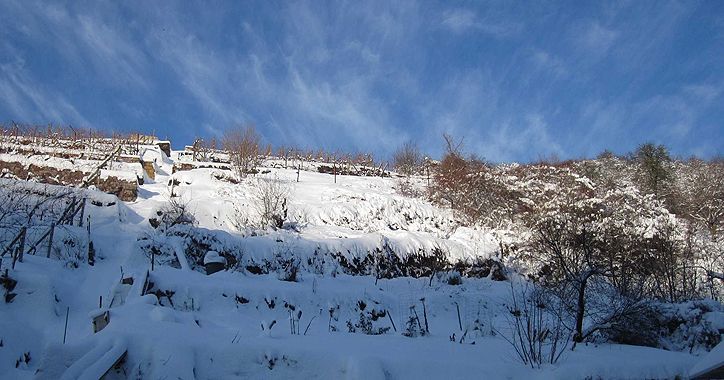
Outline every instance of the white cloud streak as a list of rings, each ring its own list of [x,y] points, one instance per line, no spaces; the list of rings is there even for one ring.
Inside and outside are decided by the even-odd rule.
[[[23,68],[23,62],[19,61],[12,64],[0,64],[0,102],[6,104],[18,122],[36,122],[41,123],[49,121],[58,123],[76,124],[84,127],[91,125],[63,95],[38,85],[29,77]]]
[[[446,10],[442,13],[441,25],[455,33],[462,33],[472,31],[478,31],[495,37],[502,38],[518,34],[523,30],[523,24],[520,22],[512,21],[499,14],[485,14],[481,16],[474,10],[458,8]]]
[[[150,3],[138,8],[112,3],[81,6],[8,1],[0,4],[0,35],[12,35],[0,42],[0,109],[19,117],[88,122],[72,91],[117,92],[115,110],[128,115],[108,115],[109,120],[131,117],[139,120],[155,113],[159,120],[186,128],[183,135],[218,134],[238,123],[255,122],[269,142],[314,147],[372,150],[386,155],[405,140],[414,139],[429,153],[439,153],[443,131],[466,137],[468,149],[496,162],[595,151],[620,141],[634,141],[627,127],[651,128],[656,139],[689,139],[698,132],[703,114],[721,109],[722,75],[673,84],[661,92],[643,90],[657,87],[645,66],[665,55],[691,8],[679,3],[661,3],[662,10],[631,23],[628,14],[642,11],[632,3],[590,8],[581,16],[533,6],[517,9],[511,4],[469,4],[448,9],[449,4],[407,2],[321,5],[315,2],[265,3],[249,15],[246,3],[229,12],[210,11],[189,3]],[[49,49],[70,92],[39,74],[23,60],[38,59],[31,51]]]

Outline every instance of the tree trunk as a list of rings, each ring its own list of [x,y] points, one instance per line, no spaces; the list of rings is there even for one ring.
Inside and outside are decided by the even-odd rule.
[[[590,278],[590,274],[583,275],[583,277],[579,285],[578,292],[578,297],[576,315],[576,320],[575,333],[573,339],[574,343],[572,347],[572,351],[575,348],[576,344],[582,342],[584,338],[582,330],[583,326],[583,321],[585,313],[585,292],[587,284],[588,279]]]

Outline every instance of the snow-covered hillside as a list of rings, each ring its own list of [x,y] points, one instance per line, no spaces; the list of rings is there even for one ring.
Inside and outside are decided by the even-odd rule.
[[[151,146],[143,153],[143,160],[154,164],[154,179],[146,177],[134,202],[119,202],[114,196],[84,189],[92,199],[83,211],[84,226],[61,226],[49,253],[26,254],[14,267],[8,254],[1,260],[6,295],[14,294],[9,302],[0,302],[0,378],[130,378],[134,379],[319,378],[375,379],[462,378],[670,378],[687,375],[701,350],[676,351],[612,344],[588,344],[565,350],[557,363],[535,368],[520,362],[508,340],[511,335],[511,288],[520,289],[526,281],[513,271],[499,272],[503,265],[525,269],[524,259],[503,256],[503,247],[515,243],[513,229],[465,225],[456,213],[423,200],[398,194],[399,177],[347,176],[284,168],[279,161],[268,160],[256,175],[239,180],[228,170],[213,167],[174,172],[175,161]],[[260,188],[270,183],[285,195],[286,216],[281,229],[260,228]],[[717,329],[724,328],[721,308],[714,302],[711,310],[697,317]],[[424,261],[435,253],[472,276],[437,269],[435,261]],[[183,207],[193,218],[180,224],[163,219],[174,213],[173,205]],[[212,258],[224,261],[227,269],[207,276],[203,265]],[[87,261],[88,242],[93,242],[94,266]],[[40,228],[27,239],[37,241],[46,227]],[[424,178],[413,178],[416,186],[425,187]],[[18,230],[3,226],[10,237]],[[3,192],[16,182],[5,180]],[[36,222],[40,227],[49,225],[48,219]],[[94,333],[93,319],[102,329]]]

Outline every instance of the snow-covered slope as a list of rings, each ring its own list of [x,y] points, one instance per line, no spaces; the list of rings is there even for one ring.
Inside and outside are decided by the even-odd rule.
[[[118,368],[109,372],[109,378],[180,379],[263,378],[534,378],[666,378],[687,373],[696,358],[692,354],[621,345],[579,346],[575,351],[564,353],[560,363],[533,370],[517,360],[512,348],[500,335],[509,333],[510,282],[483,278],[464,278],[459,285],[438,273],[431,278],[352,276],[336,268],[338,263],[324,261],[318,271],[303,270],[291,282],[285,262],[262,274],[252,274],[248,266],[285,259],[312,262],[320,252],[339,254],[349,259],[360,259],[372,250],[390,247],[390,254],[405,256],[438,248],[453,261],[496,257],[511,231],[462,227],[453,213],[423,200],[397,194],[398,178],[335,176],[314,172],[294,170],[266,166],[260,174],[232,183],[228,170],[198,169],[173,173],[173,162],[162,155],[156,159],[156,179],[141,185],[136,202],[89,205],[90,235],[97,257],[94,267],[79,259],[69,268],[69,258],[29,254],[13,270],[5,257],[1,266],[17,284],[12,291],[16,295],[11,303],[0,303],[0,378],[56,378],[94,373],[127,352]],[[275,230],[240,228],[241,224],[254,225],[259,216],[256,194],[259,179],[281,182],[288,197],[286,228]],[[188,205],[196,220],[195,232],[203,236],[199,241],[172,228],[163,234],[148,222],[169,204],[172,194]],[[233,250],[242,266],[206,276],[199,263],[204,258],[189,253],[216,247]],[[90,318],[108,312],[109,326],[94,334]],[[142,246],[158,247],[150,257]],[[66,248],[85,257],[85,251]],[[83,235],[84,227],[73,231]]]

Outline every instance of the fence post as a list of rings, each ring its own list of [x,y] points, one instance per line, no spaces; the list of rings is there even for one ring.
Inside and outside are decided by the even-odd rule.
[[[95,249],[92,240],[89,240],[88,247],[87,258],[88,256],[88,262],[89,266],[94,266],[95,262]]]
[[[18,261],[22,262],[23,258],[24,249],[25,243],[26,227],[22,227],[21,231],[20,232],[20,239],[19,246],[16,250],[14,255],[13,256],[12,269],[15,269],[15,265],[16,261]]]
[[[49,258],[51,253],[54,235],[55,223],[51,224],[51,229],[50,231],[48,244],[46,258]]]
[[[83,222],[85,209],[86,203],[87,198],[83,198],[81,205],[80,216],[79,223],[79,227],[83,227]]]
[[[69,307],[68,305],[66,312],[65,325],[63,339],[63,344],[67,343],[66,342],[67,331],[68,325],[69,311]]]

